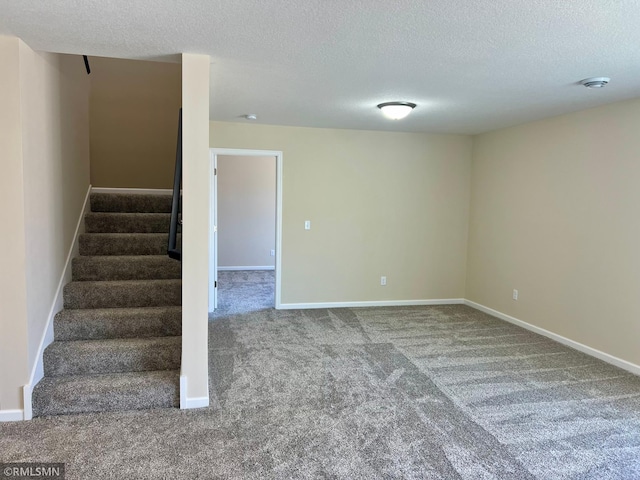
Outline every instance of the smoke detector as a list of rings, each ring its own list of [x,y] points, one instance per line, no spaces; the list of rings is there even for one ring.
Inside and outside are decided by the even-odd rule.
[[[593,78],[588,78],[580,81],[579,83],[584,86],[588,88],[602,88],[606,86],[610,82],[610,78],[606,77],[591,77]]]

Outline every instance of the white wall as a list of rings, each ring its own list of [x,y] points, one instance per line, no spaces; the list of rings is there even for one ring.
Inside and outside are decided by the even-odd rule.
[[[275,267],[275,256],[270,256],[270,251],[275,249],[276,197],[276,164],[275,157],[250,156],[235,156],[219,155],[217,159],[218,241],[218,267]]]
[[[75,230],[89,185],[88,80],[81,57],[35,52],[18,39],[4,38],[0,41],[3,67],[1,94],[6,97],[0,117],[3,138],[0,142],[4,154],[1,191],[4,205],[2,223],[11,227],[2,230],[2,286],[1,319],[1,379],[0,409],[23,409],[21,387],[28,383],[30,373],[37,361],[37,354],[64,270],[66,258],[72,246]]]
[[[640,365],[640,222],[637,215],[640,202],[640,134],[640,99],[582,111],[477,136],[474,140],[473,167],[466,298],[636,365]],[[519,289],[519,300],[512,300],[512,289]]]
[[[209,83],[210,59],[207,55],[182,54],[183,151],[182,272],[182,345],[181,384],[181,408],[208,406],[208,283],[209,279],[210,171],[208,122],[209,116]],[[185,380],[187,389],[183,389]]]
[[[282,304],[308,303],[448,299],[464,297],[471,160],[471,137],[461,136],[289,127],[218,122],[211,122],[211,147],[283,151]],[[388,286],[380,287],[381,275],[387,275]],[[304,220],[311,220],[311,231],[304,230]]]

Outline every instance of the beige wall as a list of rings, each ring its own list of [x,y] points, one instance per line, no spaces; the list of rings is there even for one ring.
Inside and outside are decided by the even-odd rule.
[[[640,99],[597,108],[481,135],[475,138],[474,146],[467,284],[467,298],[471,300],[640,366],[640,303],[637,298],[640,281],[640,223],[637,218],[640,201],[640,134]],[[519,301],[512,300],[512,289],[519,289]]]
[[[182,350],[181,377],[187,380],[187,392],[181,391],[181,407],[202,406],[208,405],[208,339],[209,273],[210,182],[211,174],[208,142],[210,57],[206,55],[182,54],[183,145],[183,174],[182,279]],[[182,400],[187,399],[186,405]]]
[[[466,136],[400,133],[288,127],[211,122],[210,143],[211,147],[274,150],[283,150],[282,303],[300,303],[436,299],[460,298],[464,296],[471,151],[471,138]],[[380,287],[381,275],[387,275],[388,286]],[[304,231],[304,220],[311,220],[311,230]]]
[[[0,36],[0,106],[0,156],[3,170],[0,176],[0,199],[4,208],[0,208],[0,221],[3,226],[0,236],[0,410],[22,409],[22,396],[20,387],[27,383],[28,376],[26,278],[25,270],[26,264],[24,218],[22,132],[20,118],[20,43],[19,39]]]
[[[275,257],[270,255],[270,251],[275,248],[276,196],[276,157],[248,156],[233,156],[219,155],[217,159],[218,241],[218,267],[275,266]]]
[[[90,57],[91,73],[91,105],[90,109],[91,141],[91,182],[93,186],[106,187],[162,188],[172,188],[178,125],[178,112],[181,105],[181,64]]]
[[[20,53],[21,96],[24,168],[25,228],[27,240],[27,293],[29,336],[29,368],[34,365],[39,345],[74,236],[75,231],[89,185],[89,81],[81,56],[58,55],[33,51],[22,42]]]
[[[15,76],[11,84],[3,84],[2,93],[10,98],[11,118],[4,118],[3,133],[10,132],[5,139],[13,144],[11,151],[4,159],[9,168],[2,177],[3,204],[10,206],[2,215],[12,215],[2,223],[10,226],[2,236],[4,241],[10,238],[11,244],[1,249],[8,262],[2,269],[3,295],[7,282],[11,298],[2,301],[2,341],[9,341],[9,346],[2,344],[2,355],[11,351],[11,361],[1,363],[14,373],[8,383],[3,370],[2,396],[7,393],[8,399],[0,408],[5,409],[21,408],[21,388],[28,381],[64,269],[66,259],[73,242],[73,237],[89,184],[89,160],[88,107],[89,85],[81,57],[50,54],[34,51],[21,41],[13,39],[2,41],[3,46],[10,45],[10,63],[3,52],[3,76]],[[3,335],[7,326],[14,332],[8,336]]]

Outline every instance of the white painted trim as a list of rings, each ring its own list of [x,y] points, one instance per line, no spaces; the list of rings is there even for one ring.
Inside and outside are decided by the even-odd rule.
[[[275,285],[275,309],[281,309],[281,295],[282,273],[282,238],[283,222],[282,217],[283,195],[283,152],[276,152],[276,241],[276,246]]]
[[[25,420],[23,410],[14,409],[16,410],[0,410],[0,422],[20,421]]]
[[[218,271],[252,271],[275,270],[275,266],[218,266]]]
[[[309,303],[288,303],[279,305],[281,309],[308,309],[331,308],[358,307],[373,307],[396,306],[444,305],[457,304],[462,304],[466,301],[462,298],[452,299],[430,299],[408,300],[394,300],[372,301],[346,302],[331,302]]]
[[[65,285],[71,281],[72,271],[71,264],[74,257],[78,255],[79,249],[79,235],[84,232],[84,218],[90,207],[90,193],[93,191],[91,185],[89,185],[76,227],[72,243],[69,250],[64,267],[51,308],[49,312],[46,325],[41,338],[36,356],[36,361],[32,369],[30,376],[29,383],[23,386],[24,420],[32,420],[32,392],[33,388],[44,376],[43,356],[45,348],[52,343],[54,339],[54,334],[53,329],[55,316],[63,307],[63,290]]]
[[[107,193],[111,194],[115,193],[126,194],[137,194],[146,195],[163,194],[167,194],[171,195],[174,191],[171,189],[153,189],[131,188],[120,188],[98,187],[92,187],[92,193]]]
[[[180,379],[180,409],[184,409],[189,408],[185,405],[187,405],[187,377],[181,374]]]
[[[283,151],[261,150],[233,149],[223,148],[210,148],[210,154],[212,165],[218,155],[253,156],[272,156],[276,158],[276,231],[275,248],[276,252],[275,259],[275,309],[288,308],[281,304],[282,264],[282,235],[283,175]],[[210,242],[210,265],[212,262],[211,258],[215,255],[213,242]],[[210,285],[210,299],[209,312],[213,311],[211,302],[213,285]],[[215,199],[211,197],[211,208],[213,209]],[[307,307],[310,308],[323,308],[321,307]],[[210,279],[214,276],[210,274]]]
[[[33,387],[36,383],[30,383],[23,386],[23,396],[24,416],[24,420],[30,420],[33,418],[32,401],[32,397]],[[43,355],[39,354],[37,361],[42,364]]]
[[[180,377],[180,409],[189,409],[200,408],[209,406],[209,397],[197,397],[193,398],[187,397],[187,386],[188,380],[186,376],[182,375]]]
[[[239,156],[275,156],[282,153],[281,151],[265,150],[241,149],[219,148],[210,148],[216,155]]]
[[[186,398],[186,405],[183,409],[191,409],[207,407],[209,406],[209,397],[195,397],[191,398]]]
[[[218,254],[217,211],[217,154],[211,149],[209,150],[210,170],[209,210],[210,218],[209,255],[209,286],[208,309],[209,313],[213,312],[217,307],[217,291],[218,269]]]
[[[464,304],[500,319],[516,325],[538,334],[542,335],[569,347],[604,361],[608,363],[628,371],[636,375],[640,375],[640,366],[619,358],[598,350],[552,332],[498,311],[472,301],[465,299]]]

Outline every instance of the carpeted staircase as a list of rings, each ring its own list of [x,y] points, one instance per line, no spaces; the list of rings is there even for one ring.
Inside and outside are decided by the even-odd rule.
[[[72,281],[64,287],[64,309],[54,318],[54,341],[44,352],[44,377],[33,390],[32,404],[34,416],[179,406],[179,372],[181,356],[181,263],[166,256],[171,206],[171,195],[107,194],[92,193],[91,198],[91,212],[85,216],[86,233],[81,235],[79,241],[80,256],[73,259]]]

